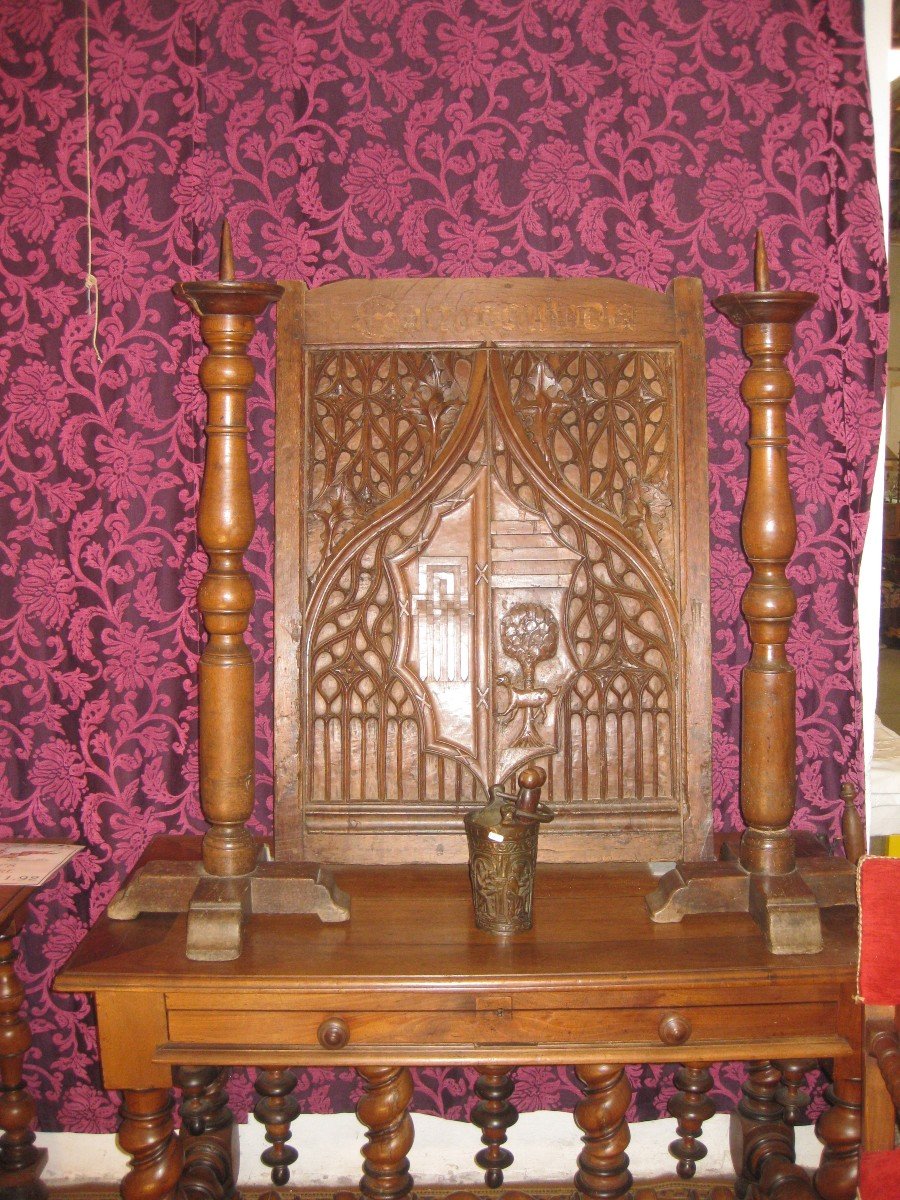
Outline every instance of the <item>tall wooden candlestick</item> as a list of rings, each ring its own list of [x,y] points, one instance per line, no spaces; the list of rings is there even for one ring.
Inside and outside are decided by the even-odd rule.
[[[252,811],[254,792],[255,729],[253,661],[244,638],[254,600],[254,588],[242,560],[256,529],[247,448],[247,393],[256,375],[247,351],[258,318],[284,291],[272,282],[236,282],[229,224],[223,224],[219,280],[183,282],[178,290],[200,319],[200,333],[209,351],[200,368],[200,382],[208,397],[206,460],[198,513],[198,533],[210,561],[196,597],[208,636],[199,664],[199,703],[200,804],[210,827],[203,840],[203,866],[210,875],[228,877],[245,875],[255,867],[257,847],[245,824]]]
[[[785,360],[792,347],[795,323],[817,300],[813,293],[772,290],[764,241],[760,232],[756,240],[754,292],[727,294],[713,302],[742,332],[742,344],[750,363],[740,391],[750,411],[749,480],[741,527],[743,545],[753,572],[741,603],[750,634],[751,655],[742,675],[741,768],[741,809],[747,827],[742,837],[738,862],[678,865],[647,900],[656,921],[677,921],[687,913],[747,909],[758,922],[773,953],[814,953],[822,948],[820,906],[854,902],[853,874],[845,861],[819,856],[798,860],[791,824],[796,796],[795,674],[785,651],[797,600],[785,573],[796,543],[796,521],[788,474],[786,409],[795,391]]]
[[[816,296],[805,292],[771,291],[765,245],[760,231],[757,237],[754,293],[722,295],[714,305],[742,330],[743,348],[751,363],[740,390],[750,412],[749,479],[741,526],[744,549],[753,571],[741,603],[751,639],[751,656],[742,675],[741,764],[741,808],[747,827],[741,842],[741,865],[752,874],[782,875],[794,869],[794,839],[788,827],[794,814],[796,793],[796,683],[785,649],[797,601],[785,571],[796,544],[796,520],[788,473],[786,409],[794,393],[794,381],[784,362],[792,347],[795,323],[815,302]]]
[[[206,458],[198,514],[198,534],[210,560],[198,592],[198,604],[209,639],[200,658],[198,711],[200,766],[200,803],[209,826],[202,843],[202,862],[155,860],[145,865],[107,909],[113,919],[131,920],[142,912],[189,912],[186,956],[200,960],[230,960],[240,955],[243,919],[249,913],[315,913],[324,921],[343,921],[349,917],[349,903],[328,872],[314,863],[275,863],[260,860],[258,845],[246,826],[253,807],[255,744],[254,666],[245,638],[255,593],[243,561],[255,527],[247,442],[247,394],[256,376],[247,350],[258,318],[284,291],[272,281],[236,281],[230,228],[226,220],[222,229],[219,280],[183,282],[175,291],[199,317],[202,338],[209,352],[200,366],[200,382],[208,398]]]

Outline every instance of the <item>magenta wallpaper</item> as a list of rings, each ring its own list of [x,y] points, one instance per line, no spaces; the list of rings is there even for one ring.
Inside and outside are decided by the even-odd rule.
[[[822,301],[799,326],[790,467],[799,510],[799,544],[792,572],[800,603],[789,650],[798,672],[798,825],[836,836],[842,778],[861,784],[859,682],[854,589],[879,423],[876,401],[886,342],[884,256],[858,4],[848,0],[91,0],[94,267],[101,295],[97,363],[86,299],[85,144],[81,0],[5,0],[0,6],[0,523],[0,835],[76,837],[89,849],[36,896],[21,951],[36,1044],[27,1067],[45,1129],[110,1130],[118,1101],[101,1090],[88,1000],[51,994],[51,979],[155,833],[198,829],[195,670],[199,638],[193,598],[203,564],[193,526],[201,459],[198,331],[171,291],[174,280],[212,271],[218,223],[230,212],[241,273],[300,277],[315,285],[349,275],[613,275],[660,290],[677,273],[699,274],[709,296],[750,284],[753,229],[765,227],[775,281],[818,292]],[[737,539],[746,468],[745,413],[737,391],[744,366],[734,331],[708,307],[709,407],[716,801],[719,827],[737,828],[737,697],[747,641],[738,603],[747,572]],[[260,377],[250,405],[258,528],[249,558],[258,598],[251,634],[258,667],[258,830],[267,828],[271,781],[273,325],[267,317],[254,343]],[[459,1071],[419,1071],[415,1103],[424,1111],[463,1116],[471,1093]],[[352,1072],[302,1071],[298,1093],[305,1111],[347,1107],[356,1095]],[[515,1100],[525,1110],[573,1102],[573,1081],[564,1072],[519,1070]],[[672,1085],[658,1067],[636,1067],[638,1114],[662,1110]],[[734,1094],[737,1068],[716,1072],[715,1096]],[[237,1109],[246,1110],[252,1085],[244,1075],[234,1084]]]

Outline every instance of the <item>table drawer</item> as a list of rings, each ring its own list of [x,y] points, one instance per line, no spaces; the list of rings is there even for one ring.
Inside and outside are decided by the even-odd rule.
[[[298,1064],[307,1059],[352,1062],[354,1052],[399,1046],[428,1048],[430,1057],[465,1047],[592,1047],[613,1046],[658,1047],[662,1052],[727,1042],[732,1045],[786,1039],[820,1039],[835,1035],[838,1021],[837,1004],[823,1001],[787,1004],[669,1007],[574,1009],[463,1008],[392,1011],[340,1007],[298,1010],[282,1008],[243,1010],[169,1006],[168,1031],[171,1043],[196,1046],[214,1046],[237,1051],[278,1047],[281,1052],[295,1047]]]

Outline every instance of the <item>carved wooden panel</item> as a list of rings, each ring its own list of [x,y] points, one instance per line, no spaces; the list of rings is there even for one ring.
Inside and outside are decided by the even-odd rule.
[[[293,504],[300,512],[294,631],[296,740],[286,798],[294,816],[279,826],[278,854],[362,861],[456,860],[466,857],[461,815],[530,761],[545,766],[557,819],[541,838],[548,857],[673,857],[681,853],[690,800],[687,795],[682,572],[679,561],[684,480],[679,477],[678,346],[553,344],[549,339],[522,346],[309,345],[302,355],[304,397],[298,416],[303,447]]]

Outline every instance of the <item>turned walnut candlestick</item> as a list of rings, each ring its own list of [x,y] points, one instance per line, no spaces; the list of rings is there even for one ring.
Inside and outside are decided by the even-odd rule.
[[[203,961],[225,961],[241,954],[243,921],[249,913],[314,913],[325,922],[343,921],[349,917],[349,902],[328,871],[315,863],[277,863],[261,859],[256,841],[245,826],[253,807],[255,743],[254,664],[245,639],[255,592],[243,562],[255,525],[247,443],[247,394],[256,376],[247,350],[258,318],[284,291],[272,281],[236,281],[230,228],[226,220],[222,231],[219,279],[181,283],[175,291],[199,317],[202,338],[209,352],[200,365],[199,379],[208,399],[205,464],[198,513],[198,534],[210,560],[198,591],[198,604],[209,639],[200,658],[198,708],[201,806],[209,826],[202,843],[202,861],[157,859],[146,863],[109,905],[108,915],[117,920],[131,920],[143,912],[188,912],[186,957]]]
[[[749,873],[781,875],[794,868],[794,839],[788,828],[796,808],[796,676],[785,651],[797,601],[785,571],[796,544],[796,520],[788,473],[786,409],[794,393],[794,381],[784,362],[791,349],[796,321],[816,303],[813,293],[771,290],[765,246],[760,232],[756,247],[755,292],[727,294],[714,301],[717,308],[742,330],[743,348],[751,363],[740,392],[750,411],[749,479],[741,526],[743,546],[753,572],[741,602],[751,641],[751,656],[742,674],[741,755],[741,808],[747,827],[741,841],[740,862]]]
[[[795,810],[796,784],[795,674],[785,651],[797,599],[785,572],[796,543],[796,520],[788,473],[786,409],[794,393],[794,381],[786,365],[797,321],[816,302],[813,293],[772,290],[764,241],[760,232],[756,242],[754,291],[721,296],[713,303],[742,333],[742,345],[751,363],[740,388],[750,414],[748,486],[741,527],[743,546],[753,573],[742,600],[752,651],[742,674],[740,803],[746,826],[737,860],[710,864],[682,863],[664,877],[647,904],[656,921],[678,921],[687,913],[748,910],[760,926],[770,949],[776,953],[814,953],[822,948],[820,906],[855,902],[853,874],[847,862],[820,856],[798,861],[791,823]]]
[[[247,350],[257,319],[284,291],[277,283],[235,281],[230,229],[227,221],[223,224],[219,280],[183,282],[177,290],[199,317],[201,337],[210,351],[200,366],[200,382],[208,398],[206,457],[198,514],[198,534],[210,560],[196,599],[209,637],[199,663],[199,703],[200,804],[210,827],[203,840],[203,866],[210,875],[232,877],[249,873],[255,864],[258,849],[245,824],[252,811],[254,792],[255,729],[253,661],[244,638],[254,600],[254,588],[242,560],[256,529],[247,448],[247,393],[256,375]]]

